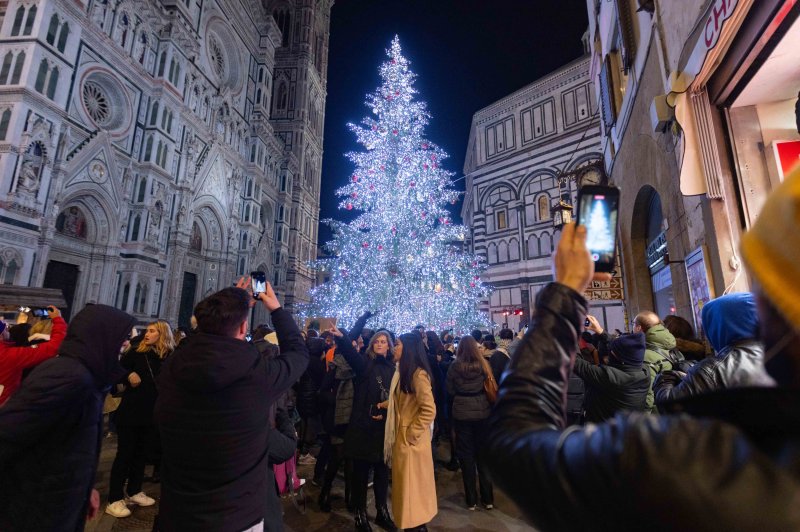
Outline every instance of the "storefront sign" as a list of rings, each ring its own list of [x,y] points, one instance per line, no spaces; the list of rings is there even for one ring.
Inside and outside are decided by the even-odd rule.
[[[646,252],[648,268],[653,269],[664,256],[667,252],[667,240],[666,233],[662,231],[655,239],[648,244]]]
[[[717,45],[725,23],[733,14],[740,0],[715,0],[709,8],[703,26],[703,31],[695,47],[684,71],[693,77],[699,73],[703,66],[707,53]]]
[[[793,141],[775,141],[773,144],[773,149],[776,160],[779,177],[781,182],[784,180],[785,176],[789,174],[793,168],[800,164],[800,139]]]
[[[706,258],[706,248],[702,246],[686,257],[685,264],[692,308],[697,335],[701,334],[702,326],[701,316],[704,305],[714,297],[713,291],[710,281],[710,272]]]

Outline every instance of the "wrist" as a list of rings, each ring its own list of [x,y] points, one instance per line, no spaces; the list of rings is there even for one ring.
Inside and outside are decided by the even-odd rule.
[[[276,312],[277,311],[282,309],[282,306],[278,305],[277,307],[271,308],[268,307],[269,312],[272,313]]]

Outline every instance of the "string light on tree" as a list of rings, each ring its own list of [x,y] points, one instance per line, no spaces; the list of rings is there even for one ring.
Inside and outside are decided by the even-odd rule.
[[[460,193],[453,188],[452,173],[441,168],[441,162],[449,155],[423,135],[430,118],[424,102],[416,101],[415,74],[409,69],[409,61],[402,54],[399,38],[395,37],[387,54],[389,59],[380,66],[381,85],[365,100],[372,113],[360,125],[348,124],[365,150],[346,154],[356,168],[348,184],[338,189],[339,207],[360,212],[351,223],[326,220],[333,230],[333,239],[324,246],[332,257],[312,263],[313,268],[330,273],[330,281],[311,290],[312,302],[301,309],[301,316],[338,316],[344,326],[350,326],[364,310],[380,311],[373,323],[397,331],[406,331],[419,322],[438,330],[453,328],[460,333],[488,323],[487,315],[477,310],[478,303],[488,297],[490,289],[480,281],[480,274],[485,268],[483,258],[462,252],[465,227],[453,224],[446,206],[457,202]]]

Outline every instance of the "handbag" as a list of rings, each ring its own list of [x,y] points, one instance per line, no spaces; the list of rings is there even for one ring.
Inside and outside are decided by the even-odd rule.
[[[487,375],[484,381],[484,391],[488,400],[490,404],[494,404],[497,401],[498,387],[493,375],[490,370]]]

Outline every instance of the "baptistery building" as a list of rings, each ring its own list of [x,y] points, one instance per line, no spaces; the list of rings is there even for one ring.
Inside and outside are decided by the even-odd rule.
[[[253,270],[264,270],[289,309],[306,298],[315,276],[305,265],[316,253],[331,0],[11,0],[0,7],[0,283],[62,289],[72,315],[87,303],[104,303],[126,310],[143,323],[155,317],[186,325],[197,301]]]

